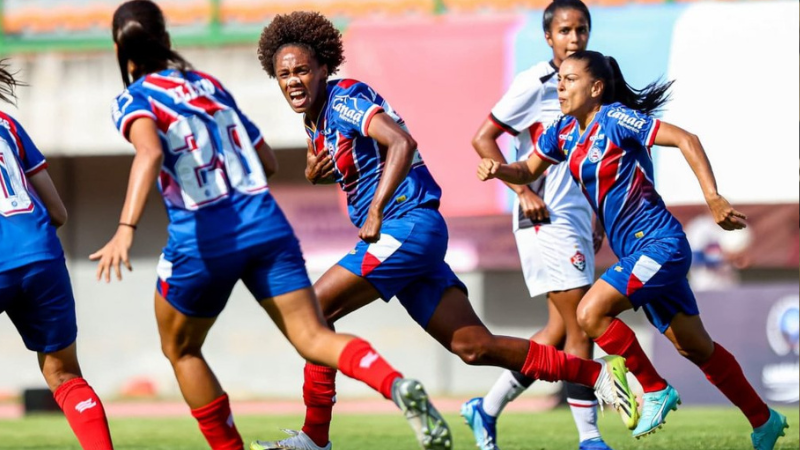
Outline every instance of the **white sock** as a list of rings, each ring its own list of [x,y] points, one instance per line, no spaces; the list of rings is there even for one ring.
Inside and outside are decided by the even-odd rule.
[[[522,384],[517,380],[511,371],[505,370],[482,401],[484,412],[492,417],[497,417],[502,411],[507,404],[515,399],[529,387]]]
[[[569,398],[567,400],[573,415],[574,420],[579,434],[579,443],[586,440],[601,437],[600,432],[597,426],[597,401],[578,400]]]

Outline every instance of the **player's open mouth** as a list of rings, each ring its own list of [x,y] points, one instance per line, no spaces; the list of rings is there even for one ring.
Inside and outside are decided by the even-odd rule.
[[[289,91],[290,102],[294,108],[299,108],[303,107],[306,103],[308,99],[308,96],[305,90],[295,90],[290,92]]]

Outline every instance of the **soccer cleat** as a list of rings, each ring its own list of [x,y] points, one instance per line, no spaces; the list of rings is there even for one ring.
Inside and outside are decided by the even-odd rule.
[[[789,428],[786,417],[774,410],[770,409],[770,414],[769,418],[765,424],[755,429],[751,435],[752,443],[755,450],[773,450],[779,437],[785,436],[785,429]]]
[[[598,437],[599,438],[588,439],[579,443],[579,450],[614,450],[606,444],[602,439]]]
[[[285,429],[281,431],[285,431],[290,437],[277,441],[255,441],[250,444],[250,450],[332,450],[332,444],[330,441],[325,447],[320,447],[315,444],[309,436],[302,431],[297,431]]]
[[[452,436],[448,425],[429,400],[428,396],[420,382],[412,379],[398,378],[392,385],[392,400],[403,412],[407,420],[415,432],[418,441],[421,447],[426,450],[444,450],[452,448]]]
[[[629,371],[625,365],[625,359],[619,356],[611,355],[595,360],[602,365],[601,371],[595,383],[595,394],[600,402],[602,411],[602,403],[609,404],[616,408],[627,428],[632,430],[636,427],[639,420],[639,415],[635,396],[629,387],[627,380],[626,373]]]
[[[461,414],[467,424],[472,430],[477,446],[481,450],[500,450],[496,443],[496,418],[490,416],[483,410],[483,398],[474,398],[462,405]]]
[[[632,435],[638,439],[642,437],[653,433],[658,429],[662,428],[668,413],[676,410],[681,401],[679,394],[672,386],[668,385],[665,389],[659,391],[643,394],[641,418],[638,425],[633,431]]]

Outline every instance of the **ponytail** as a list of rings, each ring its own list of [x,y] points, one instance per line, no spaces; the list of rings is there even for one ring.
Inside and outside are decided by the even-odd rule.
[[[609,104],[618,102],[629,108],[645,114],[652,114],[660,110],[671,98],[670,90],[675,80],[663,82],[659,80],[650,83],[642,89],[635,89],[626,82],[617,61],[612,57],[607,57],[598,52],[592,51],[579,51],[567,58],[585,61],[587,70],[594,78],[602,80],[605,86],[602,98],[602,104]]]
[[[6,59],[2,59],[0,62],[0,100],[4,101],[11,104],[14,104],[16,99],[15,89],[19,86],[24,86],[24,84],[17,81],[12,73],[7,70],[8,65]]]
[[[166,30],[163,14],[157,5],[149,0],[131,0],[120,6],[115,12],[113,19],[112,32],[114,41],[117,45],[117,54],[119,67],[123,82],[126,87],[134,81],[144,75],[172,67],[184,72],[193,68],[180,54],[171,49],[169,35]],[[128,69],[129,62],[134,62],[135,69],[130,73],[134,79],[130,78]]]

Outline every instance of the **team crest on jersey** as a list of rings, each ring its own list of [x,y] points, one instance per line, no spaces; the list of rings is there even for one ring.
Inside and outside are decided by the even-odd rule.
[[[571,262],[573,266],[577,269],[582,272],[586,269],[586,259],[584,255],[578,250],[575,255],[571,258]]]
[[[590,150],[588,158],[591,163],[595,163],[599,162],[602,158],[602,151],[598,148],[593,146]]]

